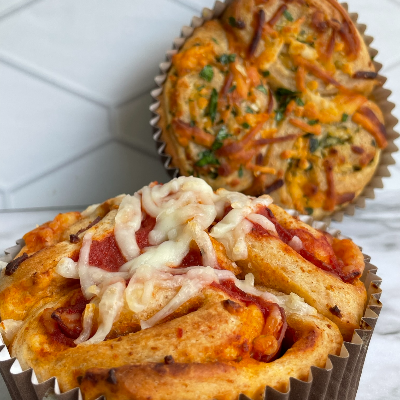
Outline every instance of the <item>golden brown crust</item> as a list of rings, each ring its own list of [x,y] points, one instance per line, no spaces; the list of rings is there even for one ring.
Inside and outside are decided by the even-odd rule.
[[[85,400],[94,399],[103,394],[107,397],[120,400],[131,399],[139,400],[151,398],[155,400],[173,397],[177,399],[207,399],[214,398],[228,400],[237,399],[238,393],[243,393],[253,399],[261,399],[266,385],[270,386],[278,390],[286,390],[288,383],[288,375],[305,380],[308,376],[310,364],[323,367],[326,361],[325,353],[337,354],[340,348],[342,340],[340,334],[335,326],[322,317],[300,317],[294,314],[288,317],[288,324],[298,336],[294,345],[279,359],[267,364],[249,360],[239,362],[195,363],[188,364],[180,363],[166,365],[159,363],[149,363],[123,366],[112,371],[108,369],[91,369],[84,376],[80,386],[84,393]]]
[[[373,88],[379,83],[375,78],[374,67],[363,39],[345,10],[334,0],[317,1],[313,0],[286,2],[282,0],[273,0],[261,3],[251,0],[235,0],[227,7],[221,19],[208,21],[195,30],[172,60],[172,65],[163,88],[159,110],[162,139],[166,144],[166,153],[172,156],[172,166],[179,169],[181,175],[193,175],[201,177],[215,189],[221,187],[254,195],[271,192],[277,203],[320,219],[343,207],[356,198],[371,179],[378,165],[381,150],[387,145],[381,110],[369,99]],[[325,166],[327,162],[332,164],[330,173]]]

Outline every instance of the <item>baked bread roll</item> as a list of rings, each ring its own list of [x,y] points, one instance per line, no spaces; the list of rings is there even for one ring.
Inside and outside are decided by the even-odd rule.
[[[108,399],[136,398],[237,399],[241,392],[259,400],[266,384],[278,390],[286,390],[291,377],[307,380],[311,365],[323,367],[329,354],[339,354],[343,339],[349,340],[360,323],[366,300],[365,288],[359,281],[364,265],[360,250],[348,239],[336,239],[305,224],[273,204],[270,196],[253,197],[223,189],[214,192],[205,181],[192,177],[180,177],[163,185],[152,183],[132,195],[122,195],[77,214],[62,215],[28,233],[25,248],[3,271],[0,281],[0,328],[13,356],[18,359],[23,369],[33,368],[40,382],[56,376],[63,392],[80,386],[85,400],[92,400],[104,393]]]
[[[310,214],[319,219],[341,208],[356,198],[371,179],[378,165],[381,151],[388,145],[382,112],[371,97],[372,90],[379,83],[365,43],[345,10],[334,0],[312,0],[296,1],[272,0],[265,2],[250,0],[234,0],[227,7],[220,19],[214,19],[195,29],[192,35],[172,58],[172,63],[160,96],[159,123],[162,133],[161,139],[166,142],[165,152],[172,157],[171,166],[178,168],[181,175],[193,175],[203,178],[215,189],[222,187],[252,195],[271,194],[276,204],[295,209],[304,214]]]

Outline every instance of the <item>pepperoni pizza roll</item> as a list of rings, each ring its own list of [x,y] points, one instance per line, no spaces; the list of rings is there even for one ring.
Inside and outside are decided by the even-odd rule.
[[[366,293],[358,279],[364,266],[358,249],[350,240],[339,240],[304,224],[273,204],[269,196],[254,197],[221,189],[215,192],[204,180],[192,177],[181,177],[164,184],[151,183],[132,195],[123,195],[80,213],[76,222],[67,226],[35,253],[27,243],[24,256],[20,255],[3,270],[0,291],[1,330],[13,355],[24,369],[33,368],[40,382],[56,376],[62,392],[80,386],[86,400],[105,394],[110,399],[139,397],[165,398],[175,386],[178,398],[192,399],[213,397],[234,399],[242,392],[259,399],[265,384],[279,390],[286,390],[290,376],[306,380],[311,366],[323,366],[329,354],[338,354],[343,343],[359,325]],[[24,236],[34,238],[52,223],[48,223]],[[152,379],[159,382],[158,388],[148,389]],[[186,386],[193,388],[183,395]]]

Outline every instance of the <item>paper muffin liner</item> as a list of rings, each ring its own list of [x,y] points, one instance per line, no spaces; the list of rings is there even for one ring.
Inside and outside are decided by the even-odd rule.
[[[396,163],[392,155],[398,148],[393,141],[400,136],[394,129],[398,121],[391,113],[395,106],[388,98],[392,92],[383,86],[387,79],[379,73],[383,65],[373,60],[378,53],[378,51],[370,46],[374,38],[365,34],[366,25],[358,23],[358,13],[349,13],[350,17],[355,24],[362,37],[365,42],[374,65],[375,69],[378,74],[377,78],[383,85],[375,87],[372,96],[380,108],[383,114],[387,135],[388,145],[381,153],[380,161],[373,176],[368,184],[364,188],[360,195],[351,202],[345,207],[336,211],[329,216],[322,218],[327,222],[333,221],[341,222],[344,215],[353,216],[356,208],[365,208],[366,199],[375,199],[375,189],[379,189],[383,188],[383,179],[391,176],[388,166]],[[232,0],[225,0],[224,2],[216,1],[213,9],[204,8],[202,12],[202,17],[193,16],[190,27],[185,25],[181,31],[181,36],[174,39],[172,49],[166,52],[166,61],[159,64],[160,74],[155,77],[156,88],[150,92],[153,99],[150,109],[152,115],[150,123],[153,129],[153,138],[156,144],[158,153],[165,168],[170,177],[174,178],[180,175],[179,169],[172,165],[172,157],[165,150],[166,144],[162,139],[162,128],[160,125],[160,115],[158,111],[160,107],[160,99],[169,69],[170,69],[172,56],[178,52],[188,38],[192,35],[195,28],[203,25],[206,21],[220,17]],[[341,3],[344,8],[348,11],[348,3]]]
[[[364,315],[360,322],[360,328],[354,331],[351,342],[344,342],[339,355],[329,355],[325,368],[311,366],[308,381],[302,381],[295,378],[290,378],[288,391],[284,394],[270,387],[265,388],[265,400],[354,400],[356,395],[366,355],[373,331],[382,307],[380,300],[381,292],[381,278],[376,275],[377,267],[370,263],[370,257],[364,253],[365,269],[361,279],[368,291],[368,300]],[[41,400],[41,398],[63,400],[83,400],[79,387],[61,394],[56,377],[51,378],[39,384],[33,369],[23,371],[17,359],[11,357],[7,348],[4,344],[0,334],[0,370],[13,400]],[[289,213],[315,228],[329,232],[333,236],[341,239],[345,238],[338,230],[330,228],[328,222],[314,221],[313,217],[301,215],[296,211],[290,210]],[[21,240],[17,241],[17,245],[5,250],[5,256],[0,257],[0,261],[10,262],[23,247],[25,241]],[[239,400],[250,400],[247,396],[240,394]],[[103,395],[98,399],[104,399]]]

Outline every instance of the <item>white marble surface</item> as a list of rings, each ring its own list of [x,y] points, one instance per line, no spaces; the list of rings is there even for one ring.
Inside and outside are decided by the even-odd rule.
[[[50,219],[58,212],[81,207],[123,192],[132,192],[152,180],[166,181],[167,177],[157,158],[148,124],[150,99],[149,92],[153,87],[153,78],[173,38],[179,34],[182,25],[190,23],[191,16],[198,15],[202,7],[213,5],[212,0],[0,0],[0,249],[4,249],[36,225]],[[377,191],[376,200],[367,201],[366,209],[357,211],[356,216],[334,225],[364,248],[364,252],[372,256],[372,262],[379,267],[379,274],[383,279],[383,310],[371,343],[356,400],[400,400],[400,314],[397,307],[400,302],[400,188],[400,165],[391,168],[392,177],[384,180],[385,190]],[[367,33],[375,37],[374,46],[380,51],[376,59],[384,65],[383,73],[388,76],[387,87],[393,90],[392,101],[400,104],[400,69],[399,34],[400,0],[349,0],[350,11],[358,11],[361,22],[368,24]],[[10,399],[0,378],[0,400]],[[400,156],[398,152],[395,157],[399,165]],[[400,118],[397,108],[393,113]]]

